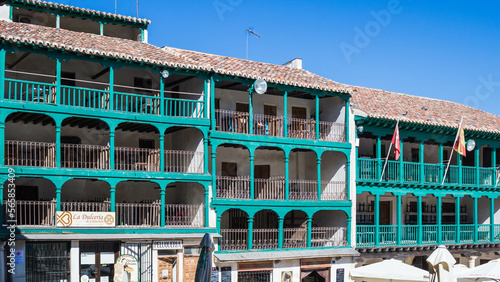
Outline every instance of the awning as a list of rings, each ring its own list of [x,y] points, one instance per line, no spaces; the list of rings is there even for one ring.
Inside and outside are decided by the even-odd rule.
[[[399,282],[408,281],[418,281],[427,282],[429,279],[429,272],[423,270],[419,268],[409,265],[397,260],[391,259],[380,262],[364,266],[350,270],[350,278],[354,280],[370,282],[395,281]]]
[[[299,250],[268,251],[254,251],[256,250],[242,252],[220,253],[214,253],[214,255],[218,260],[222,262],[231,261],[251,261],[274,260],[284,259],[309,258],[331,257],[354,256],[359,256],[359,252],[352,248],[332,248],[330,249]]]

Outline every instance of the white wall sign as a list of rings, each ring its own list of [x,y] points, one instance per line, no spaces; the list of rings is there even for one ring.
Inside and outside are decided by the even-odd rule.
[[[115,227],[115,212],[69,212],[57,211],[57,227]]]
[[[182,249],[182,240],[169,240],[167,241],[153,241],[153,249],[162,250],[171,250]]]
[[[122,255],[116,260],[115,267],[114,281],[133,282],[138,282],[139,280],[138,263],[135,257],[131,255],[126,254]]]

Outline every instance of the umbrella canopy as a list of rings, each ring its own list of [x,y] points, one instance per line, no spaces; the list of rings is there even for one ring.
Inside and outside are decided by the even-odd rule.
[[[428,281],[429,272],[423,270],[394,259],[384,260],[384,261],[353,269],[350,272],[350,276],[352,280],[372,282],[395,281]]]
[[[429,266],[429,271],[433,276],[432,281],[436,281],[442,282],[446,282],[451,281],[451,271],[455,263],[456,265],[456,260],[446,248],[444,245],[440,245],[427,259]]]
[[[214,244],[212,239],[209,233],[205,233],[205,234],[200,244],[202,248],[197,265],[195,277],[195,282],[206,282],[210,281],[212,268],[212,254],[214,250]]]
[[[477,281],[490,281],[488,280],[500,281],[500,259],[496,259],[491,261],[487,263],[464,271],[454,275],[459,281],[467,281],[461,279],[467,279]]]

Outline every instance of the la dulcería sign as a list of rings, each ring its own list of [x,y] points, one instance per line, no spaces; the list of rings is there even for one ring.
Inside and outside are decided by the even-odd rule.
[[[57,219],[57,227],[115,227],[115,212],[73,212],[59,211],[56,213]]]

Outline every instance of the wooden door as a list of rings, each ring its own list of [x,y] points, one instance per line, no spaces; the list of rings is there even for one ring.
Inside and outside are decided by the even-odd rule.
[[[380,203],[380,207],[379,216],[380,214],[379,220],[379,224],[382,225],[390,225],[391,220],[390,205],[390,201],[381,201]]]
[[[199,256],[185,256],[184,258],[183,271],[183,281],[188,282],[194,282],[196,271],[197,264],[198,262]]]
[[[176,260],[176,256],[159,256],[158,259],[158,272],[159,282],[174,282],[173,277],[175,276],[173,275],[175,260]]]
[[[292,107],[292,118],[305,119],[307,119],[307,109],[302,107]]]

